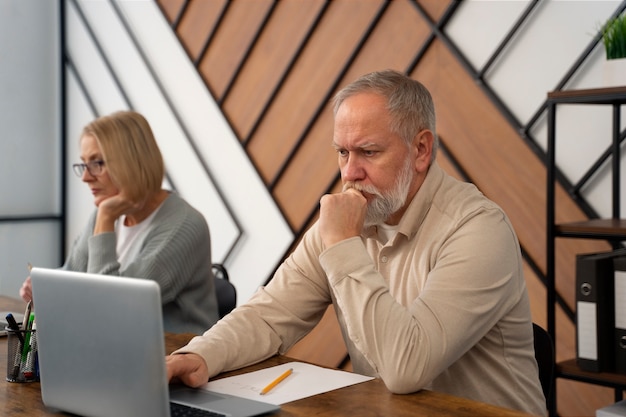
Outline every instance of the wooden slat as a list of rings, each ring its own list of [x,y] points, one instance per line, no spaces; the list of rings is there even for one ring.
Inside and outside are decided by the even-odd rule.
[[[316,205],[330,181],[337,173],[337,163],[336,156],[331,146],[333,121],[331,107],[329,102],[300,149],[289,162],[289,166],[277,183],[274,193],[275,198],[279,203],[292,227],[299,228],[305,220],[312,206]],[[340,88],[367,72],[391,68],[404,71],[413,58],[416,50],[421,46],[429,32],[428,27],[408,0],[396,0],[389,5],[382,18],[351,66],[340,84]],[[394,47],[390,48],[391,43]]]
[[[315,19],[324,4],[324,0],[281,0],[277,4],[267,25],[245,64],[237,80],[229,94],[224,101],[223,108],[241,140],[247,140],[251,130],[270,99],[272,93],[287,70],[288,66],[297,54],[299,47],[303,42]]]
[[[347,355],[347,349],[343,341],[340,328],[332,304],[327,310],[321,321],[312,331],[289,350],[285,355],[298,359],[307,361],[329,367],[338,367],[343,362]]]
[[[164,14],[166,18],[170,23],[174,22],[184,5],[186,0],[158,0],[157,3],[161,9]]]
[[[189,55],[194,62],[197,60],[205,44],[210,37],[214,30],[220,15],[226,4],[227,0],[211,0],[209,1],[198,0],[190,2],[181,19],[177,30],[177,34],[182,44]]]
[[[454,0],[416,0],[422,6],[433,21],[438,21],[449,6],[449,4]]]
[[[235,75],[237,69],[253,41],[273,3],[273,0],[240,0],[231,3],[211,42],[211,47],[202,58],[199,68],[201,74],[210,87],[217,99],[221,99],[226,88]]]
[[[313,115],[329,90],[371,21],[383,2],[376,0],[353,1],[349,0],[337,0],[331,2],[315,33],[307,45],[266,115],[247,147],[248,152],[255,163],[262,177],[267,184],[271,183]]]

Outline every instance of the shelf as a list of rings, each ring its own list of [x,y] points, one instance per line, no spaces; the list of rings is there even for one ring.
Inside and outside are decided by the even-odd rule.
[[[546,257],[547,319],[547,330],[556,344],[556,310],[557,298],[555,282],[556,270],[556,237],[606,240],[614,244],[626,240],[626,219],[623,219],[620,211],[621,187],[621,106],[626,105],[626,85],[621,87],[549,92],[547,99],[547,144],[546,159],[547,176],[546,205],[547,209],[546,224]],[[562,223],[556,223],[556,183],[558,183],[556,161],[556,117],[558,104],[583,104],[608,105],[612,107],[612,140],[610,152],[611,159],[611,183],[612,214],[610,219],[594,219],[585,221]],[[621,401],[626,387],[626,374],[588,372],[579,369],[576,358],[555,364],[555,379],[562,378],[614,388],[616,401]],[[553,387],[554,395],[549,404],[548,410],[550,416],[557,416],[556,383]]]
[[[584,371],[579,368],[576,362],[576,359],[570,359],[556,364],[556,375],[561,378],[568,379],[610,387],[618,389],[626,390],[626,374],[621,374],[606,372],[594,372]]]
[[[618,87],[604,88],[578,90],[560,91],[556,91],[548,93],[548,102],[567,104],[565,103],[576,104],[623,104],[626,97],[626,86],[622,86]]]
[[[555,226],[555,235],[565,237],[574,237],[593,239],[598,239],[617,240],[621,239],[626,240],[626,219],[594,219],[586,221],[557,224]]]

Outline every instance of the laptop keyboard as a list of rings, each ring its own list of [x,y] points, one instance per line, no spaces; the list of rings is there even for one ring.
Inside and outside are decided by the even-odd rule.
[[[177,403],[170,403],[170,411],[171,417],[226,417],[226,415],[219,413],[200,409],[192,407]]]

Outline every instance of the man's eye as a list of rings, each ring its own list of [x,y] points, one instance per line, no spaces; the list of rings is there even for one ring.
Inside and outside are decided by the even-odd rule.
[[[339,156],[343,157],[347,156],[348,152],[345,150],[338,149],[337,152]]]

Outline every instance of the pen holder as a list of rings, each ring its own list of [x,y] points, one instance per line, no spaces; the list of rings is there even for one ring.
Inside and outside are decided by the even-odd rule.
[[[9,382],[30,382],[39,381],[38,353],[37,346],[37,337],[36,330],[12,330],[7,328],[7,344],[8,348],[7,363],[7,371],[6,380]]]

